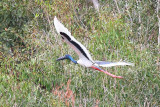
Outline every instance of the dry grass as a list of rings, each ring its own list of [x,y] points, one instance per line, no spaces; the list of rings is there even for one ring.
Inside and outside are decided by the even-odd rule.
[[[75,106],[75,96],[76,96],[73,92],[69,87],[71,82],[71,80],[70,78],[67,82],[67,86],[63,86],[65,85],[63,84],[60,86],[56,86],[55,89],[54,87],[52,91],[54,95],[59,97],[60,102],[65,102],[65,105],[68,107],[70,107],[71,104],[72,106],[73,107]]]

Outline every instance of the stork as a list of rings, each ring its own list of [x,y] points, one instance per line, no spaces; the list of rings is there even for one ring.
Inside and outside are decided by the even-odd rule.
[[[100,71],[114,78],[124,78],[121,76],[117,76],[110,73],[106,71],[99,67],[100,66],[105,67],[109,67],[121,65],[129,65],[133,66],[133,64],[132,63],[122,62],[113,62],[97,61],[93,61],[93,60],[90,54],[89,53],[89,52],[84,45],[83,45],[73,37],[66,27],[64,27],[64,26],[56,17],[55,15],[54,21],[54,25],[58,34],[61,35],[62,39],[69,45],[71,46],[74,51],[78,54],[79,58],[79,60],[77,61],[72,58],[70,54],[69,56],[68,54],[64,56],[57,59],[57,61],[67,59],[71,60],[73,63],[82,65],[83,66],[95,69],[96,70]]]

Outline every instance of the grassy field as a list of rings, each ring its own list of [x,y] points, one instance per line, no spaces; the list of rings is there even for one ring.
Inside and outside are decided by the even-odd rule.
[[[118,7],[115,6],[115,2],[111,0],[98,0],[101,6],[99,12],[94,9],[91,3],[87,3],[82,0],[69,0],[65,1],[57,0],[52,1],[34,0],[36,1],[30,0],[30,2],[24,0],[20,2],[8,0],[9,1],[2,0],[0,6],[2,10],[0,14],[3,16],[0,27],[0,39],[0,49],[0,106],[5,107],[16,106],[52,106],[57,107],[66,106],[95,107],[111,107],[115,106],[122,107],[156,107],[160,106],[160,57],[160,49],[157,42],[158,30],[158,22],[155,10],[156,6],[156,2],[152,1],[126,1],[120,0],[118,3]],[[62,41],[61,37],[57,34],[53,25],[54,15],[71,31],[73,36],[79,41],[86,46],[94,60],[115,61],[124,61],[134,63],[136,66],[129,66],[106,68],[105,69],[113,74],[123,76],[123,79],[115,79],[103,73],[74,64],[68,60],[57,62],[56,59],[66,54],[70,54],[77,60],[78,56],[67,44]],[[15,41],[20,39],[25,44],[25,45],[15,43]],[[12,34],[19,39],[14,40]],[[15,45],[8,45],[8,42]],[[3,14],[11,14],[7,16]]]

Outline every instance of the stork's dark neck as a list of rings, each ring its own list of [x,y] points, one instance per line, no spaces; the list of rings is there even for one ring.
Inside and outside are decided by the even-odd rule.
[[[57,59],[57,61],[67,59],[71,60],[73,63],[77,64],[77,61],[73,59],[73,58],[69,55],[68,54],[64,56]]]

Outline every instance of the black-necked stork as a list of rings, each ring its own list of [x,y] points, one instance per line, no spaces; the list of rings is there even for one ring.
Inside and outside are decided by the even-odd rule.
[[[66,27],[64,27],[64,25],[60,22],[58,20],[55,15],[54,21],[54,25],[58,34],[60,34],[62,38],[66,43],[70,45],[79,56],[79,60],[77,61],[76,61],[69,55],[68,54],[64,56],[57,59],[57,61],[67,59],[71,60],[73,63],[82,65],[83,66],[92,68],[102,72],[114,78],[124,78],[121,76],[117,76],[110,73],[100,68],[99,66],[105,67],[109,67],[121,65],[129,65],[133,66],[133,64],[132,63],[120,62],[113,62],[97,61],[93,61],[90,54],[89,55],[89,51],[79,42],[73,37]]]

